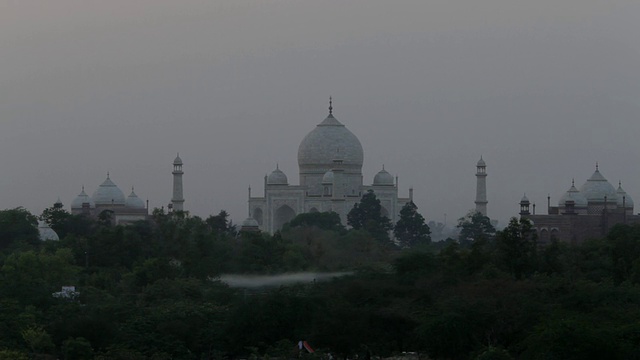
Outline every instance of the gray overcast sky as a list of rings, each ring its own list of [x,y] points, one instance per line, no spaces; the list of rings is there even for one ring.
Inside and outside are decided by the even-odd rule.
[[[167,204],[171,196],[171,163],[178,151],[185,163],[185,209],[204,217],[225,208],[237,223],[246,217],[247,186],[252,185],[254,195],[262,192],[263,176],[278,165],[297,184],[297,149],[302,138],[327,116],[328,96],[334,96],[334,115],[359,137],[365,152],[365,184],[382,166],[400,178],[400,194],[407,197],[409,186],[415,187],[415,201],[426,218],[442,221],[446,212],[449,224],[475,206],[475,163],[482,154],[487,163],[489,215],[503,222],[518,211],[518,202],[524,192],[543,211],[548,192],[554,203],[569,187],[574,176],[579,187],[592,173],[597,160],[603,174],[613,185],[622,180],[624,189],[640,203],[640,168],[638,164],[640,125],[640,0],[531,0],[435,1],[330,0],[322,1],[62,0],[0,1],[0,209],[22,206],[37,214],[60,197],[67,207],[84,185],[90,195],[110,171],[112,180],[128,195],[131,186],[155,208]]]

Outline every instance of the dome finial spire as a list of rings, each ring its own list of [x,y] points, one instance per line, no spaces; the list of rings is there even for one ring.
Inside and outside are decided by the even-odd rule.
[[[596,164],[596,171],[599,171],[599,165],[597,161]]]
[[[575,180],[576,179],[572,178],[572,186],[575,186]]]
[[[329,102],[329,115],[332,115],[333,106],[332,105],[332,98],[330,95]]]

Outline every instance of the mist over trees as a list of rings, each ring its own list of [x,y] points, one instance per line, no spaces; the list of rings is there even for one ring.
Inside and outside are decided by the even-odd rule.
[[[420,239],[416,247],[407,242],[382,241],[379,227],[344,228],[335,213],[301,214],[273,235],[239,231],[223,211],[204,219],[181,212],[154,211],[150,219],[122,227],[72,214],[54,206],[40,216],[62,234],[60,241],[39,241],[35,216],[20,208],[0,211],[0,359],[132,359],[305,358],[388,356],[406,351],[417,352],[431,359],[583,359],[587,358],[632,359],[640,353],[640,310],[637,300],[640,295],[640,225],[617,225],[606,237],[571,246],[555,241],[540,249],[528,221],[513,218],[504,230],[491,232],[481,218],[468,217],[470,224],[480,223],[482,231],[458,240],[429,243],[415,206],[407,205],[404,210],[405,225],[395,229],[398,234],[410,234],[410,239]],[[329,281],[313,281],[286,286],[233,288],[218,279],[221,274],[282,274],[304,271],[321,272],[343,271],[349,274]],[[318,352],[302,355],[296,347],[298,340],[307,340]],[[75,286],[76,293],[64,293],[61,286]]]

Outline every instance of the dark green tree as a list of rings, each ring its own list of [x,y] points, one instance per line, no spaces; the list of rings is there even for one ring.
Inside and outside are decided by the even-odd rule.
[[[327,230],[339,232],[344,232],[345,229],[341,222],[339,214],[332,211],[330,212],[325,212],[303,213],[294,218],[288,223],[288,227],[292,228],[301,227],[316,227],[323,230]]]
[[[212,231],[218,234],[225,234],[231,236],[235,236],[237,232],[236,227],[229,218],[229,214],[225,210],[221,210],[218,215],[214,215],[210,216],[205,220],[207,224],[211,227]]]
[[[494,238],[496,231],[489,218],[478,211],[471,210],[463,217],[458,220],[457,228],[460,229],[459,240],[462,244],[466,244],[470,242],[480,240],[480,239],[491,240]]]
[[[0,251],[14,245],[37,245],[39,242],[39,235],[37,227],[37,218],[24,208],[18,207],[19,208],[4,210],[0,211]]]
[[[42,213],[40,217],[41,220],[46,222],[49,226],[57,232],[61,227],[70,215],[64,208],[62,202],[56,202],[50,207],[45,209]]]
[[[64,341],[63,346],[64,360],[86,360],[93,359],[94,355],[92,347],[89,341],[82,337],[76,338],[70,338]]]
[[[382,207],[373,190],[368,190],[366,194],[363,195],[360,202],[355,204],[351,211],[347,215],[347,224],[357,230],[363,229],[373,236],[381,240],[388,240],[388,234],[392,227],[391,221],[387,217],[382,215]]]
[[[496,241],[498,260],[498,265],[502,267],[517,279],[531,275],[536,270],[537,254],[536,234],[532,224],[528,219],[522,218],[519,220],[514,217],[510,219],[509,224],[504,230],[500,231],[496,234]]]
[[[430,233],[430,228],[425,222],[424,217],[417,211],[417,207],[411,200],[401,208],[399,220],[394,227],[394,233],[395,237],[400,243],[402,247],[413,247],[419,245],[427,244],[431,242]]]
[[[607,240],[610,246],[609,250],[614,278],[617,284],[629,278],[637,267],[638,262],[640,258],[640,225],[626,225],[620,224],[613,227],[607,236]]]

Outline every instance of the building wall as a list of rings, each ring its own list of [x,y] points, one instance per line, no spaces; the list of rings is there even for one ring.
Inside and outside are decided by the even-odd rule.
[[[335,189],[328,195],[309,194],[306,186],[288,185],[266,185],[264,197],[249,197],[250,216],[257,220],[261,230],[271,233],[275,232],[283,223],[280,217],[286,214],[279,210],[286,206],[294,211],[295,215],[316,211],[321,212],[333,211],[339,214],[343,224],[347,225],[347,216],[355,204],[361,201],[361,196],[369,190],[373,190],[380,201],[383,208],[383,212],[394,224],[398,221],[400,209],[411,200],[407,198],[398,198],[398,190],[396,186],[361,186],[356,190],[347,192],[340,189]],[[346,189],[351,189],[350,183]]]
[[[636,224],[640,223],[640,215],[627,215],[621,210],[614,209],[600,214],[579,214],[571,215],[567,214],[545,215],[521,215],[522,218],[526,218],[532,221],[538,235],[538,241],[540,245],[545,245],[554,237],[560,241],[572,244],[580,244],[589,239],[604,237],[615,224]]]

